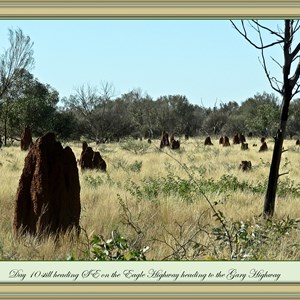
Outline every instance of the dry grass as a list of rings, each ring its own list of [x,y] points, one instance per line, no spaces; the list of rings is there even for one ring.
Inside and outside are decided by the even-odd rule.
[[[0,221],[0,260],[65,260],[70,255],[78,259],[84,257],[88,242],[93,234],[100,234],[109,239],[112,230],[117,230],[130,240],[135,240],[136,234],[132,227],[125,224],[129,219],[125,219],[120,200],[131,214],[131,224],[138,225],[143,233],[139,246],[151,246],[146,259],[160,260],[171,255],[176,247],[176,240],[183,243],[194,235],[206,248],[195,259],[228,258],[227,250],[218,249],[218,255],[214,251],[213,240],[202,230],[220,225],[216,220],[205,198],[219,203],[216,207],[223,212],[228,222],[254,220],[262,213],[264,193],[225,187],[235,179],[248,185],[254,186],[267,180],[273,147],[273,140],[267,140],[269,152],[258,153],[260,142],[258,138],[248,139],[250,150],[242,151],[239,144],[223,148],[216,139],[212,140],[215,146],[204,146],[204,138],[197,138],[182,142],[180,152],[164,148],[162,152],[157,148],[159,141],[146,146],[141,153],[125,150],[122,144],[90,145],[100,151],[108,166],[107,174],[94,171],[80,172],[82,210],[80,223],[83,230],[78,242],[72,239],[72,234],[61,236],[56,240],[52,237],[47,237],[42,240],[28,236],[15,240],[13,236],[12,223],[15,197],[26,154],[17,145],[0,149],[0,207],[2,214]],[[299,184],[300,172],[299,148],[295,146],[295,141],[287,140],[283,145],[290,150],[283,154],[281,171],[290,173],[280,178],[280,182],[293,183],[294,188]],[[300,238],[296,230],[281,240],[280,247],[270,245],[262,259],[300,259],[299,246],[291,247],[291,242],[300,246]],[[300,208],[300,196],[291,189],[277,197],[275,219],[280,220],[288,217],[298,219]],[[174,190],[183,182],[190,184],[194,179],[205,193],[205,197],[199,190],[179,191]],[[251,172],[243,172],[238,169],[241,160],[251,160],[253,168]],[[73,150],[78,159],[81,152],[81,143],[67,143]],[[220,182],[215,190],[206,190],[207,186],[199,184],[205,181]],[[162,191],[168,185],[176,188]],[[187,252],[193,251],[186,245]],[[259,147],[251,147],[255,142]],[[147,141],[139,141],[138,143],[147,143]],[[140,188],[142,195],[137,193]],[[227,183],[223,180],[226,175]],[[192,181],[189,174],[193,177]]]

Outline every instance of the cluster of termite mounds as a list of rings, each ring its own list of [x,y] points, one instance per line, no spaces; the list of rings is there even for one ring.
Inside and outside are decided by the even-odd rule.
[[[248,150],[249,148],[249,146],[247,142],[246,144],[246,139],[244,135],[242,134],[237,134],[233,136],[233,144],[235,145],[240,144],[241,146],[241,150]],[[223,146],[224,147],[230,146],[231,145],[228,136],[224,135],[219,138],[219,144]],[[265,137],[261,137],[261,145],[259,149],[259,152],[263,152],[268,150],[268,148]],[[204,145],[213,145],[213,144],[209,135],[208,137],[205,138]],[[300,140],[296,140],[296,145],[300,145]],[[256,147],[257,145],[258,144],[253,144],[253,147]]]
[[[226,136],[221,136],[219,140],[219,144],[222,145],[224,146],[222,147],[225,147],[230,146],[230,142],[228,136],[224,135]]]
[[[23,233],[37,234],[50,233],[57,234],[61,232],[65,232],[74,228],[78,234],[80,229],[79,222],[81,209],[80,198],[80,184],[76,158],[71,148],[67,146],[64,149],[60,142],[56,140],[54,133],[47,133],[32,144],[26,157],[24,167],[20,179],[16,197],[14,213],[14,230],[16,234]]]
[[[249,147],[244,134],[239,133],[241,134],[235,134],[233,137],[232,143],[235,145],[240,144],[241,146],[241,150],[246,151],[244,150],[249,150]],[[251,161],[244,160],[239,164],[239,169],[243,171],[248,171],[252,169],[252,165]],[[229,136],[224,135],[219,138],[219,144],[225,147],[230,146],[230,141],[228,137]],[[263,152],[268,150],[268,148],[265,137],[261,137],[261,145],[259,149],[259,152]],[[208,137],[206,137],[204,141],[204,145],[207,146],[213,145],[213,144],[209,135]],[[300,140],[296,140],[296,145],[300,145]],[[257,146],[257,144],[253,144],[253,147]],[[252,134],[248,136],[252,138]]]
[[[180,149],[180,141],[175,139],[175,135],[174,133],[170,136],[170,140],[169,141],[169,136],[168,132],[164,130],[162,133],[160,143],[160,149],[161,149],[165,147],[169,147],[174,150],[179,149]]]
[[[241,144],[241,150],[248,150],[248,143],[246,143],[246,141],[245,136],[241,134],[238,134],[233,137],[233,144]],[[228,137],[229,136],[223,135],[225,136],[221,136],[219,140],[219,144],[225,146],[223,147],[230,146],[230,141]],[[204,142],[204,145],[213,145],[213,144],[209,135],[208,138],[207,136]]]
[[[46,134],[33,143],[30,127],[27,125],[21,137],[21,150],[29,150],[25,160],[24,167],[20,178],[16,196],[14,212],[14,218],[13,225],[15,234],[23,234],[27,233],[35,235],[48,234],[56,234],[75,229],[78,235],[80,231],[79,223],[81,210],[80,197],[80,185],[79,176],[76,158],[71,148],[67,146],[64,149],[60,142],[56,140],[55,134],[50,132]],[[95,151],[85,142],[82,143],[82,151],[79,162],[81,170],[92,169],[106,171],[107,166],[99,151]]]
[[[105,172],[106,172],[107,166],[106,162],[105,161],[102,157],[99,151],[94,151],[91,146],[90,148],[87,143],[88,142],[83,142],[82,145],[82,150],[79,162],[81,169],[81,170],[92,169],[99,170]]]
[[[240,133],[239,134],[235,134],[233,138],[233,144],[237,144],[246,143],[246,139],[244,135],[245,134]]]
[[[54,133],[48,133],[43,136],[33,143],[32,138],[31,128],[27,125],[21,136],[21,150],[29,150],[25,160],[24,167],[20,178],[16,196],[13,223],[15,233],[23,233],[38,234],[46,232],[55,234],[69,230],[74,228],[79,234],[80,228],[79,222],[81,209],[80,198],[80,184],[77,164],[75,155],[70,147],[63,147],[59,141],[57,141]],[[92,169],[106,172],[107,166],[99,151],[95,151],[85,142],[83,142],[79,165],[82,170]],[[175,139],[174,133],[169,137],[168,131],[163,131],[160,142],[160,148],[167,147],[174,149],[180,149],[180,141]],[[238,134],[233,137],[233,144],[241,144],[241,150],[247,150],[249,147],[243,134]],[[248,171],[252,169],[251,161],[242,160],[238,168],[243,171]],[[228,137],[225,135],[219,138],[219,144],[225,147],[231,145]],[[265,138],[262,137],[259,152],[268,150]],[[210,137],[206,137],[203,145],[213,145]],[[296,145],[300,145],[300,140],[296,140]],[[149,138],[148,142],[152,142]]]

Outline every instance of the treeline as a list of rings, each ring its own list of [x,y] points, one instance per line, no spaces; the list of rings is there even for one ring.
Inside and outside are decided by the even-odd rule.
[[[268,136],[274,134],[279,120],[279,100],[272,94],[257,94],[246,100],[240,105],[234,101],[220,104],[212,108],[191,104],[184,95],[172,95],[164,96],[154,99],[149,95],[143,95],[141,91],[133,90],[112,100],[113,88],[108,84],[104,84],[99,89],[83,86],[78,89],[74,95],[64,99],[64,109],[61,113],[73,115],[73,129],[78,127],[76,138],[80,135],[87,136],[91,139],[102,141],[115,140],[129,136],[136,138],[159,138],[163,130],[180,135],[196,136],[203,135],[217,135],[224,134],[231,135],[239,133]],[[293,130],[296,135],[297,129],[300,133],[300,125],[293,124]]]
[[[21,29],[13,30],[9,29],[9,46],[0,56],[0,142],[6,145],[8,141],[18,140],[25,127],[29,125],[34,136],[40,136],[49,131],[54,131],[61,140],[78,140],[82,138],[101,142],[114,141],[130,136],[137,138],[159,138],[163,130],[178,135],[196,136],[211,135],[226,135],[231,136],[237,133],[252,134],[258,136],[273,136],[278,124],[280,111],[279,100],[274,94],[258,93],[239,104],[233,100],[227,103],[221,103],[210,108],[190,103],[185,95],[163,95],[155,100],[149,94],[144,94],[139,90],[133,90],[118,97],[115,96],[112,84],[104,83],[97,87],[86,85],[77,88],[71,96],[60,99],[58,92],[50,85],[40,82],[30,71],[34,66],[33,43],[29,36],[24,35]],[[290,106],[290,114],[287,127],[287,134],[291,137],[300,134],[300,99],[295,99]]]
[[[190,103],[184,95],[174,95],[162,96],[154,100],[150,95],[144,94],[140,91],[133,90],[118,97],[114,97],[113,87],[109,84],[102,84],[99,88],[88,86],[83,86],[77,89],[72,96],[60,99],[57,91],[49,85],[41,83],[30,72],[25,72],[22,76],[22,80],[15,81],[0,108],[0,135],[5,138],[18,139],[26,124],[31,127],[34,136],[39,136],[48,131],[54,131],[61,140],[78,140],[83,137],[87,139],[101,142],[114,141],[130,136],[136,138],[159,138],[163,129],[178,135],[199,136],[207,135],[216,136],[225,134],[231,136],[238,132],[247,135],[251,133],[255,136],[273,136],[277,128],[280,110],[279,101],[273,94],[259,93],[239,104],[234,101],[222,103],[212,108],[208,108]],[[291,103],[290,114],[287,133],[290,137],[300,135],[300,98]]]
[[[21,29],[13,30],[9,29],[9,46],[0,56],[0,142],[6,145],[8,141],[18,140],[25,127],[30,126],[34,136],[40,136],[49,131],[54,131],[61,140],[78,140],[82,138],[101,142],[114,141],[130,136],[137,138],[159,138],[163,129],[178,136],[226,135],[231,136],[237,133],[252,134],[258,136],[274,136],[280,112],[279,101],[273,94],[259,93],[239,104],[234,100],[227,103],[221,103],[210,108],[190,103],[185,95],[163,95],[155,100],[149,94],[144,94],[139,90],[133,90],[118,97],[115,96],[112,84],[104,83],[97,87],[86,85],[77,88],[71,96],[60,99],[58,92],[51,86],[41,82],[30,72],[34,65],[33,44],[29,36],[24,35]],[[291,137],[300,134],[300,99],[295,99],[290,106],[290,114],[286,133]]]
[[[234,101],[220,104],[211,108],[207,108],[199,105],[191,104],[184,95],[172,95],[164,96],[154,99],[148,95],[144,95],[139,91],[134,90],[115,99],[108,97],[107,91],[97,94],[96,88],[92,94],[89,88],[81,87],[76,94],[64,100],[64,108],[60,112],[61,116],[68,116],[72,122],[72,130],[67,134],[62,125],[60,134],[65,138],[77,138],[82,135],[98,141],[116,140],[128,136],[145,138],[160,137],[163,130],[180,135],[196,136],[217,135],[225,134],[231,136],[237,133],[243,133],[247,135],[251,133],[255,136],[273,136],[278,128],[280,109],[279,100],[274,94],[258,93],[239,104]],[[300,99],[296,99],[291,104],[287,133],[291,137],[300,135]]]

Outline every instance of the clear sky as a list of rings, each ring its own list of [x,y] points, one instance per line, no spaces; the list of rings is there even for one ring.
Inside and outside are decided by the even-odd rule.
[[[260,92],[276,93],[270,87],[258,58],[261,52],[248,43],[233,28],[229,20],[45,20],[0,20],[0,54],[8,45],[8,28],[16,29],[21,28],[25,34],[29,35],[34,44],[35,67],[31,72],[43,83],[49,84],[58,91],[61,98],[75,93],[75,89],[84,84],[89,84],[94,87],[100,87],[101,82],[107,82],[113,84],[117,96],[128,92],[133,89],[139,89],[144,93],[149,94],[154,100],[163,95],[185,95],[191,103],[209,107],[230,101],[236,101],[240,103]],[[270,63],[270,71],[281,80],[281,71],[275,63]],[[280,61],[283,55],[281,48],[277,46],[273,50],[272,56]],[[283,26],[283,21],[276,22]],[[273,25],[275,21],[267,21]]]

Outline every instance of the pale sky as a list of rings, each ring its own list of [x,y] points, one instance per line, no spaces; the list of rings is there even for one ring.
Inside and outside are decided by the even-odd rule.
[[[75,93],[75,89],[84,84],[89,84],[94,87],[100,87],[102,81],[113,84],[116,92],[116,97],[135,89],[139,89],[144,93],[148,93],[155,101],[159,96],[170,95],[185,95],[190,103],[209,107],[230,101],[242,102],[258,93],[274,93],[269,84],[259,61],[260,51],[256,49],[234,30],[229,20],[10,20],[0,20],[0,54],[8,45],[8,28],[23,30],[24,34],[29,35],[34,44],[35,68],[30,72],[43,83],[49,84],[58,91],[61,98]],[[270,63],[270,69],[273,75],[281,79],[282,73],[280,69],[274,62]],[[272,49],[272,56],[282,62],[282,49],[278,46]],[[278,24],[283,25],[283,21],[263,21],[270,25]]]

